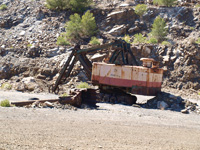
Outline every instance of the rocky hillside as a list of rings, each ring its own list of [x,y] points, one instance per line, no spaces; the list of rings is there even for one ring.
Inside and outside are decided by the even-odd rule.
[[[140,0],[133,1],[117,1],[113,2],[103,1],[95,1],[95,5],[90,10],[95,16],[99,32],[97,36],[105,43],[109,42],[112,38],[122,38],[126,35],[130,35],[132,41],[135,33],[142,33],[145,37],[151,30],[154,19],[159,15],[165,19],[169,33],[167,37],[171,44],[170,46],[162,45],[143,44],[139,45],[132,45],[132,50],[139,62],[141,57],[152,57],[160,62],[160,67],[166,66],[168,70],[165,72],[163,85],[163,89],[174,89],[184,91],[191,91],[188,96],[192,95],[197,97],[200,90],[200,46],[194,42],[200,37],[200,8],[195,7],[197,1],[179,1],[178,5],[174,7],[158,7],[148,3],[148,11],[141,18],[136,14],[134,8],[138,3],[145,2]],[[45,6],[45,0],[3,0],[0,4],[7,4],[7,10],[0,10],[0,83],[9,82],[13,85],[12,88],[23,91],[28,90],[33,90],[39,92],[47,90],[47,85],[54,82],[57,74],[69,54],[69,47],[56,46],[57,37],[63,32],[65,32],[65,24],[68,20],[72,12],[68,11],[62,11],[58,12],[48,10]],[[74,70],[73,77],[66,87],[73,87],[75,82],[87,80],[78,64]]]

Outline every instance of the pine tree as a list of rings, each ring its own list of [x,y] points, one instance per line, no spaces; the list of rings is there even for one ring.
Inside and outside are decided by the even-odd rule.
[[[167,34],[167,30],[165,21],[159,16],[154,20],[154,21],[151,33],[150,32],[150,36],[151,36],[157,39],[158,41],[159,42],[163,41],[165,38]]]
[[[95,18],[92,13],[89,12],[91,11],[87,11],[82,17],[81,23],[82,27],[82,31],[84,35],[84,36],[89,37],[93,35],[97,32],[96,28],[97,28],[95,20]]]
[[[146,11],[147,13],[147,5],[143,4],[138,4],[135,8],[135,13],[141,17],[143,16]]]
[[[97,32],[97,28],[95,20],[95,18],[92,13],[89,12],[91,11],[87,11],[81,18],[79,14],[75,13],[75,14],[70,16],[70,21],[66,23],[67,39],[72,40],[70,41],[75,41],[75,42],[81,39],[82,38],[87,38],[92,36]]]
[[[81,37],[82,31],[81,27],[82,29],[81,24],[81,18],[79,14],[75,13],[75,14],[70,16],[70,21],[66,23],[66,29],[67,33],[66,34],[68,39],[72,41],[76,41],[80,39]]]

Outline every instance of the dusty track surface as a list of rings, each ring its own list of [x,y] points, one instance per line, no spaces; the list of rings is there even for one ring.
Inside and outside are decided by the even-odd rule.
[[[179,112],[156,110],[131,107],[132,106],[115,105],[99,103],[96,105],[101,106],[96,110],[91,110],[79,109],[76,111],[72,110],[46,109],[33,108],[29,109],[13,107],[11,108],[6,108],[0,107],[0,149],[3,150],[22,150],[29,149],[33,150],[40,149],[50,149],[54,150],[57,149],[62,150],[75,149],[142,149],[140,150],[149,149],[173,149],[186,150],[191,149],[196,150],[200,150],[200,116],[192,113],[186,115]]]

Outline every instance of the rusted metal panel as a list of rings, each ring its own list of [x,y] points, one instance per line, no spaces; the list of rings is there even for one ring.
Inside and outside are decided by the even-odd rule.
[[[38,101],[42,103],[47,102],[45,101],[52,102],[56,102],[60,100],[58,99],[49,99],[45,100],[33,100],[23,101],[11,102],[11,104],[17,106],[21,106],[19,107],[29,105],[37,101]]]
[[[163,70],[158,68],[151,68],[139,66],[133,66],[121,65],[123,66],[118,65],[102,63],[93,63],[92,82],[96,84],[100,84],[112,86],[123,87],[131,88],[131,92],[135,94],[150,95],[154,95],[161,90],[162,79],[163,75]]]

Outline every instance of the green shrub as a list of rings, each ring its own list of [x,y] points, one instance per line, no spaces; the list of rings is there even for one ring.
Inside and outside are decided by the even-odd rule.
[[[11,106],[9,100],[6,99],[2,101],[1,100],[0,105],[2,107],[10,107]]]
[[[89,37],[93,35],[97,32],[97,28],[95,18],[93,15],[94,14],[89,12],[91,11],[88,11],[82,16],[81,23],[82,28],[83,36]]]
[[[91,87],[87,84],[89,83],[83,82],[82,82],[76,87],[79,88],[89,88]]]
[[[190,30],[194,30],[195,28],[194,27],[190,27]]]
[[[7,90],[11,90],[12,89],[12,85],[6,82],[2,84],[1,88]]]
[[[31,44],[27,44],[27,47],[31,47],[33,45]]]
[[[47,8],[54,10],[63,10],[69,8],[69,6],[70,0],[46,0],[47,6],[46,4]]]
[[[7,5],[6,4],[2,4],[1,6],[0,4],[0,10],[6,10],[7,9]]]
[[[167,34],[167,30],[169,29],[166,28],[166,24],[164,20],[165,19],[162,19],[159,15],[154,21],[153,25],[152,26],[152,30],[149,35],[157,39],[159,43],[160,42],[163,41],[165,38]]]
[[[70,16],[70,21],[66,23],[66,30],[67,34],[66,32],[67,39],[70,39],[72,41],[80,40],[80,39],[82,35],[81,19],[80,15],[76,13],[75,14]]]
[[[170,7],[174,5],[177,0],[153,0],[153,4],[155,5],[164,6]]]
[[[93,1],[91,0],[70,0],[70,6],[72,11],[79,13],[84,12],[86,9],[87,8],[91,5]]]
[[[67,39],[71,40],[72,41],[78,41],[82,38],[87,38],[93,36],[97,31],[96,23],[92,13],[89,12],[91,11],[87,11],[81,18],[79,14],[75,13],[75,14],[70,16],[70,21],[66,23],[66,32]]]
[[[147,5],[143,4],[138,4],[135,8],[135,13],[141,17],[143,16],[146,11],[147,13]]]
[[[140,33],[139,34],[135,34],[134,37],[134,39],[133,44],[138,44],[147,42],[146,41],[146,37],[142,37],[144,36]]]
[[[200,37],[199,37],[196,42],[198,44],[200,44]]]
[[[92,45],[100,45],[100,44],[99,40],[95,37],[92,37],[89,43]]]
[[[130,43],[131,38],[130,37],[129,35],[125,35],[123,39],[124,40],[128,43]]]
[[[63,93],[60,97],[67,97],[69,95],[67,93]]]
[[[66,36],[62,35],[58,37],[57,40],[56,44],[59,45],[66,46],[71,44],[67,41],[67,40]]]
[[[60,10],[71,9],[72,11],[80,13],[85,11],[87,7],[88,7],[92,4],[92,0],[46,0],[47,5],[46,3],[47,8],[54,10]]]
[[[164,45],[169,46],[171,45],[171,43],[167,41],[164,41],[160,44]]]
[[[152,44],[157,44],[158,42],[159,41],[155,38],[151,38],[146,42]]]
[[[195,7],[195,8],[199,8],[200,6],[200,4],[196,4]]]

